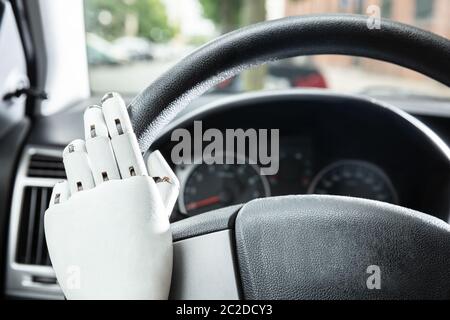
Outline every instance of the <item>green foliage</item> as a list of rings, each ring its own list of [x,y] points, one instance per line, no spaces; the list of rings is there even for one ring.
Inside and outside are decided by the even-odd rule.
[[[143,37],[156,42],[166,41],[174,36],[175,30],[168,22],[164,5],[159,0],[85,0],[85,10],[86,28],[87,32],[92,32],[106,39],[111,40],[125,35],[125,26],[127,15],[131,14],[136,16],[138,20],[138,32],[137,36]],[[99,19],[99,15],[103,12],[105,14],[111,13],[112,19],[109,24],[102,24]]]
[[[215,23],[219,27],[223,33],[230,31],[237,28],[241,26],[241,17],[240,12],[243,5],[244,0],[199,0],[203,10],[203,14],[205,18],[209,19]]]

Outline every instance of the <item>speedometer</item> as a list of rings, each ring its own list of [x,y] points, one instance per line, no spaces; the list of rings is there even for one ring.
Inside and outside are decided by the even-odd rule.
[[[205,164],[193,165],[177,171],[181,181],[181,187],[179,201],[179,208],[181,212],[190,216],[217,209],[235,204],[244,203],[257,198],[265,197],[270,195],[269,185],[267,179],[259,174],[259,168],[255,165],[247,164]]]
[[[398,204],[398,199],[397,194],[389,178],[380,168],[373,164],[365,161],[349,160],[342,160],[334,163],[328,166],[318,173],[312,182],[307,193],[338,195],[363,198]]]

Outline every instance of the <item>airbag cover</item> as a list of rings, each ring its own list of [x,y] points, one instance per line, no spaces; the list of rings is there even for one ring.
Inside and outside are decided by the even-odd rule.
[[[447,223],[422,213],[380,202],[345,197],[308,195],[260,199],[247,203],[237,215],[235,229],[237,255],[244,296],[247,299],[450,299],[450,227]]]

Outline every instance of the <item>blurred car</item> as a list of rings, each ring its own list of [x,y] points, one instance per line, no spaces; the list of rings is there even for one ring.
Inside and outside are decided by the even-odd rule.
[[[324,76],[321,72],[318,67],[309,60],[304,60],[300,63],[296,63],[296,59],[283,60],[270,64],[268,68],[269,75],[276,77],[283,78],[289,81],[290,87],[299,87],[322,88],[324,89],[328,87],[326,80]]]
[[[143,61],[152,60],[154,57],[154,47],[152,43],[148,40],[144,38],[138,37],[122,37],[117,39],[113,43],[113,45],[117,51],[127,58],[127,60],[132,61]]]
[[[123,64],[129,61],[128,57],[124,53],[111,43],[105,39],[95,34],[91,33],[87,33],[86,38],[86,43],[88,63],[92,65],[116,65]]]
[[[328,88],[326,79],[317,66],[309,59],[299,59],[295,58],[282,60],[268,64],[267,69],[266,82],[266,86],[270,87],[271,84],[276,87],[299,88],[297,87],[320,88],[324,89]],[[245,91],[242,83],[240,74],[222,82],[213,89],[213,92],[219,93],[222,92],[238,92]]]

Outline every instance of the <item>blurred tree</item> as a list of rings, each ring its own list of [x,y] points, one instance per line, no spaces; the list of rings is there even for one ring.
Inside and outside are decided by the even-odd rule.
[[[241,22],[240,15],[241,10],[244,0],[200,0],[200,3],[203,9],[203,15],[208,19],[214,22],[219,29],[222,34],[229,32],[241,26]]]
[[[265,0],[199,0],[202,7],[204,16],[214,22],[222,34],[232,31],[240,27],[266,20],[266,13]],[[242,72],[243,88],[245,91],[262,89],[264,85],[267,69],[265,65]]]
[[[260,22],[266,20],[266,13],[265,0],[245,0],[243,4],[242,13],[242,20],[244,25],[248,25]],[[248,91],[253,90],[258,90],[263,89],[266,80],[267,70],[267,65],[263,65],[243,72],[242,75],[244,90]]]
[[[160,42],[165,41],[173,37],[175,33],[175,29],[169,25],[164,5],[158,0],[85,0],[85,9],[86,31],[94,33],[106,39],[111,40],[122,36],[129,35],[130,30],[136,30],[136,36],[144,37],[155,42]]]

